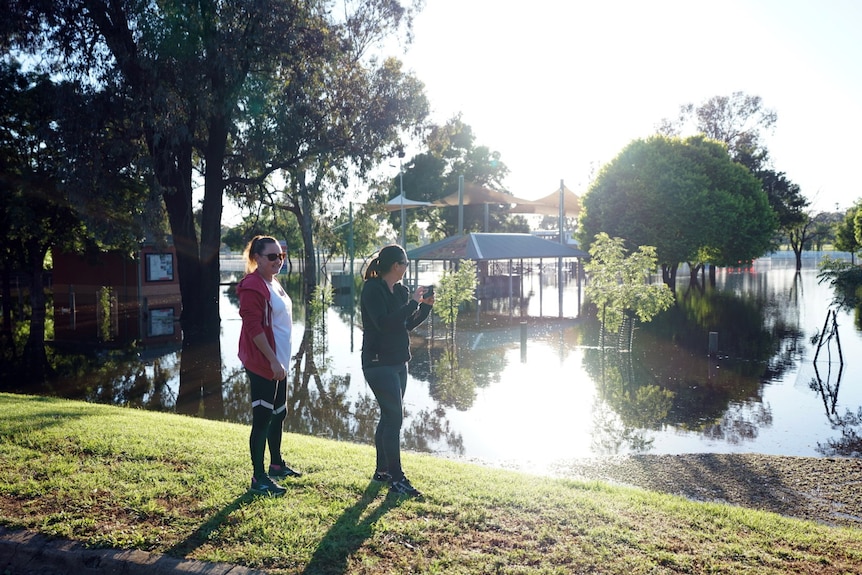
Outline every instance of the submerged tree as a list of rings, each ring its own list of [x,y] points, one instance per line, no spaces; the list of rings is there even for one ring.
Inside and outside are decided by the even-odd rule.
[[[456,321],[462,304],[474,301],[476,285],[476,268],[474,260],[460,260],[454,270],[445,271],[439,281],[435,293],[435,304],[433,309],[447,327],[450,340],[454,340]]]
[[[605,233],[598,233],[590,249],[590,261],[584,265],[589,280],[585,292],[587,297],[597,306],[602,324],[603,332],[619,332],[623,325],[626,317],[648,323],[654,316],[670,307],[674,301],[673,292],[663,283],[649,283],[650,274],[656,269],[655,247],[649,246],[641,246],[627,257],[624,240],[620,238],[612,238]],[[633,337],[633,320],[630,324],[629,338]]]
[[[799,186],[788,179],[787,175],[772,168],[768,150],[763,142],[764,136],[772,131],[777,121],[777,112],[765,107],[761,97],[735,92],[729,96],[714,96],[696,106],[691,103],[681,106],[676,120],[665,119],[658,125],[658,132],[665,135],[678,136],[692,131],[702,134],[711,139],[726,144],[732,160],[748,168],[753,175],[759,179],[777,218],[777,231],[783,235],[795,234],[808,218],[805,209],[810,203],[802,194]],[[801,266],[798,255],[797,262]]]
[[[662,267],[664,281],[672,288],[675,284],[677,267],[684,262],[710,262],[717,265],[730,265],[742,261],[750,261],[768,251],[776,228],[776,217],[758,180],[742,165],[732,160],[723,144],[697,136],[684,139],[654,136],[645,140],[635,140],[604,167],[583,198],[583,210],[580,221],[580,239],[587,250],[598,232],[625,239],[629,246],[654,246],[656,258]]]

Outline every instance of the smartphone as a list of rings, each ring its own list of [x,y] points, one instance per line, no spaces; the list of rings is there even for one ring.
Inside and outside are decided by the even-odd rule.
[[[423,299],[429,299],[434,296],[434,285],[429,285],[431,286],[427,286],[425,291],[423,295]]]

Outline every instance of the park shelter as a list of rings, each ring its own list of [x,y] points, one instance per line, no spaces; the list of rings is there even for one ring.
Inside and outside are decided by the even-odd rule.
[[[562,284],[564,272],[572,274],[580,282],[579,262],[589,254],[573,246],[550,241],[530,234],[514,233],[472,233],[452,237],[408,251],[408,257],[416,268],[423,261],[444,261],[454,265],[457,261],[467,259],[476,262],[478,276],[477,299],[481,300],[505,297],[511,299],[523,296],[523,275],[532,271],[531,264],[538,259],[540,274],[544,259],[556,260],[559,284]],[[559,310],[562,310],[562,290],[559,290],[560,298]]]

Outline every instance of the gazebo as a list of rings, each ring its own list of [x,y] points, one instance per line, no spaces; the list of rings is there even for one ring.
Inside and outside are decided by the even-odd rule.
[[[540,260],[551,258],[557,260],[558,280],[562,285],[563,259],[574,260],[578,263],[589,254],[573,246],[555,242],[529,234],[517,233],[471,233],[452,237],[408,251],[408,256],[417,268],[420,261],[441,261],[453,263],[465,259],[473,260],[477,263],[478,281],[477,298],[481,300],[505,297],[511,298],[522,295],[522,276],[524,269],[524,260]],[[562,290],[559,289],[559,311],[562,318]],[[503,266],[494,266],[500,262],[508,262],[503,273]],[[578,283],[579,300],[580,304],[580,283]]]

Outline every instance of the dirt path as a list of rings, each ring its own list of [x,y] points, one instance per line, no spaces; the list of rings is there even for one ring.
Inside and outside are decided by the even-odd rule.
[[[749,454],[697,454],[660,456],[647,455],[618,458],[581,460],[554,468],[558,476],[614,482],[682,496],[695,500],[721,502],[829,524],[862,528],[862,459],[790,457]]]

